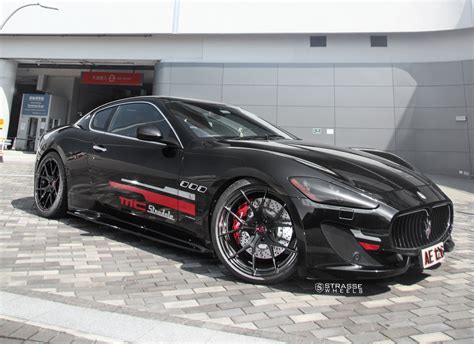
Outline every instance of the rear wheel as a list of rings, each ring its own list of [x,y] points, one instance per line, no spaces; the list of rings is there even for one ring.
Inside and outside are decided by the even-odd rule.
[[[50,218],[62,217],[62,216],[66,215],[67,205],[66,176],[64,166],[60,157],[56,152],[51,152],[46,154],[39,164],[35,173],[34,192],[35,204],[40,214],[45,217]]]
[[[232,184],[221,196],[216,205],[212,220],[211,233],[215,250],[222,263],[237,277],[250,282],[264,284],[275,283],[289,278],[296,271],[297,255],[297,243],[294,225],[286,205],[275,191],[260,182],[243,179]]]

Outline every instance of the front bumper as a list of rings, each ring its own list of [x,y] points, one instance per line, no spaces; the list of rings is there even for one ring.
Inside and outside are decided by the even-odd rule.
[[[399,212],[392,208],[382,206],[373,210],[354,210],[351,215],[347,213],[347,209],[342,210],[338,207],[316,205],[305,199],[298,199],[299,203],[296,207],[301,220],[300,227],[302,231],[298,238],[299,246],[299,275],[308,278],[320,278],[326,275],[337,277],[361,279],[384,278],[395,276],[402,274],[412,267],[420,268],[419,256],[423,247],[410,249],[398,249],[393,247],[390,235],[390,227],[392,219]],[[451,229],[436,242],[444,242],[445,252],[453,251],[454,243],[451,237]],[[368,250],[361,246],[361,242],[368,242],[376,245],[378,249]]]
[[[369,266],[365,266],[354,264],[349,264],[333,266],[327,266],[323,268],[313,268],[307,270],[306,278],[311,279],[317,279],[321,278],[321,274],[328,276],[339,278],[358,279],[379,279],[397,276],[405,273],[419,261],[411,257],[406,257],[400,266],[383,266],[379,268],[374,268]]]
[[[315,268],[307,270],[306,278],[313,279],[320,278],[322,273],[330,275],[334,277],[342,278],[363,279],[379,279],[397,276],[405,273],[411,268],[418,270],[422,270],[418,256],[406,256],[404,257],[400,255],[400,263],[395,265],[387,265],[377,268],[355,264],[347,264],[332,266],[326,266],[324,270]],[[444,241],[444,248],[445,252],[453,252],[455,244],[450,236],[448,239]]]
[[[403,274],[411,268],[418,270],[422,270],[419,256],[404,256],[400,254],[397,254],[394,260],[383,265],[377,266],[352,263],[345,262],[341,264],[331,265],[321,265],[317,267],[307,268],[304,274],[305,278],[313,279],[320,278],[328,275],[332,277],[355,279],[377,279],[393,277]],[[445,252],[451,252],[454,248],[455,244],[451,237],[448,237],[444,242],[444,248]]]

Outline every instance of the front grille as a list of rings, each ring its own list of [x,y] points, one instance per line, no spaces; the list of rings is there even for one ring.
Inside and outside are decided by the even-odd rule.
[[[446,205],[438,206],[431,208],[422,209],[418,211],[396,217],[392,222],[391,231],[391,237],[394,248],[409,249],[425,247],[435,243],[445,236],[450,227],[451,219],[451,206],[447,204]]]

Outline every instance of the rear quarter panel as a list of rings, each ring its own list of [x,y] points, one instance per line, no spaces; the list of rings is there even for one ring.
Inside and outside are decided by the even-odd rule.
[[[46,133],[41,140],[40,147],[37,154],[37,164],[49,151],[54,151],[59,154],[64,164],[67,177],[68,203],[70,209],[81,208],[90,208],[92,201],[89,196],[91,183],[89,171],[88,154],[91,150],[96,134],[75,126],[68,126],[55,129]]]

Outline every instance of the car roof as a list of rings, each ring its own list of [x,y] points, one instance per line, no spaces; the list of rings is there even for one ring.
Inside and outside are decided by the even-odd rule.
[[[212,101],[206,100],[181,97],[164,96],[156,95],[150,95],[148,96],[142,96],[130,97],[112,101],[102,105],[99,107],[101,108],[106,106],[117,105],[129,102],[140,101],[146,101],[154,103],[160,102],[163,103],[175,101],[180,101],[194,103],[199,103],[208,105],[221,106],[227,106],[229,105],[219,102]]]

